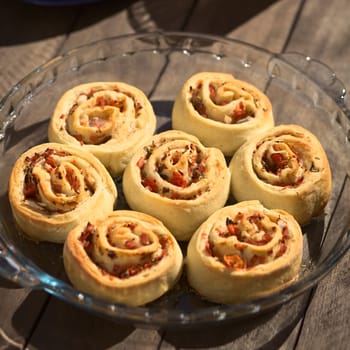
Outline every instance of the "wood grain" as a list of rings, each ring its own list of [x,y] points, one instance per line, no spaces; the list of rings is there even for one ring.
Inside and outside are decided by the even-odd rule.
[[[9,89],[23,77],[37,67],[53,57],[77,46],[110,36],[157,29],[200,32],[225,36],[249,42],[275,52],[298,51],[320,59],[331,66],[346,86],[350,88],[350,73],[348,66],[350,31],[349,25],[350,8],[346,0],[336,0],[320,5],[319,0],[262,0],[246,0],[238,9],[236,1],[221,1],[199,0],[166,2],[161,0],[138,0],[103,1],[92,5],[50,8],[30,5],[17,0],[7,3],[5,10],[0,12],[0,20],[3,28],[0,32],[0,96],[4,96]],[[254,319],[228,323],[218,327],[176,330],[148,330],[107,320],[79,309],[43,292],[31,292],[0,280],[0,348],[55,349],[219,349],[347,349],[350,337],[346,324],[350,321],[350,305],[348,296],[350,257],[349,252],[336,267],[311,294],[307,293],[278,309]]]
[[[67,12],[62,8],[55,9],[39,7],[23,3],[22,1],[10,1],[0,13],[1,27],[6,29],[1,31],[0,40],[0,64],[1,68],[0,91],[0,96],[2,96],[15,84],[37,67],[53,57],[58,53],[60,47],[65,39],[66,35],[79,13],[78,8],[70,8]]]
[[[348,45],[344,44],[350,40],[349,24],[343,22],[350,14],[350,10],[347,2],[342,0],[326,5],[321,10],[319,0],[310,0],[305,3],[289,40],[286,44],[285,51],[297,51],[318,59],[330,66],[333,70],[344,83],[347,90],[350,86],[350,76],[348,66],[344,57],[350,54]],[[348,293],[350,280],[348,272],[350,268],[350,257],[349,252],[329,275],[318,285],[306,314],[300,336],[297,343],[297,349],[315,348],[320,349],[348,349],[348,333],[344,326],[350,323],[350,310]]]
[[[350,47],[348,44],[350,41],[350,22],[346,21],[350,14],[349,2],[345,0],[338,0],[330,3],[326,3],[321,6],[319,0],[307,0],[303,6],[302,11],[289,40],[286,46],[286,50],[291,51],[298,51],[320,60],[331,67],[349,90],[350,86],[349,69],[347,59],[350,54]]]
[[[62,9],[48,9],[29,5],[19,1],[10,1],[0,13],[1,30],[0,35],[0,96],[3,97],[10,88],[37,67],[56,55],[65,37],[67,32],[78,13],[78,9],[70,9],[68,14]],[[30,336],[36,321],[45,305],[48,298],[47,294],[43,292],[29,293],[29,290],[19,288],[2,280],[0,284],[0,293],[1,297],[0,310],[0,348],[22,348],[22,346]],[[19,308],[26,310],[25,315],[20,318],[19,323],[17,317]],[[26,303],[27,298],[31,298],[31,304]]]

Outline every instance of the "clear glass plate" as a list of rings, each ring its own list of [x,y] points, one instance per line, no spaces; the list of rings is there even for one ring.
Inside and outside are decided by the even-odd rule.
[[[166,326],[189,325],[232,320],[245,316],[252,316],[288,302],[313,286],[329,272],[350,247],[349,224],[350,183],[349,179],[350,169],[350,126],[344,101],[345,91],[341,82],[329,68],[321,62],[296,53],[278,55],[242,42],[211,36],[188,33],[148,33],[109,38],[79,48],[55,58],[38,68],[13,87],[0,103],[0,206],[0,274],[24,287],[43,290],[73,304],[116,320],[122,320],[139,325]],[[269,297],[238,305],[220,305],[207,302],[199,297],[188,287],[185,274],[172,291],[145,307],[129,307],[104,302],[77,290],[71,286],[65,274],[62,262],[62,245],[32,242],[19,235],[11,213],[7,194],[8,178],[16,158],[29,147],[47,141],[48,122],[58,98],[68,89],[78,84],[93,81],[123,81],[136,86],[147,94],[152,103],[158,119],[158,132],[171,127],[171,112],[174,99],[188,76],[201,71],[218,71],[231,73],[238,78],[252,83],[265,92],[272,102],[276,123],[297,123],[308,129],[318,137],[327,153],[333,174],[333,185],[331,198],[322,216],[314,219],[308,226],[304,227],[304,249],[302,270],[299,280],[287,289]],[[119,189],[118,209],[127,207],[121,192],[120,179],[115,179]]]

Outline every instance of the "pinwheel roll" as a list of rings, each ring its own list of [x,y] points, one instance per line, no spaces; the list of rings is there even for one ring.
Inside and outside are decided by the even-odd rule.
[[[188,240],[200,224],[212,213],[224,205],[228,197],[230,189],[230,174],[223,155],[221,151],[215,148],[207,148],[202,145],[197,138],[181,131],[171,130],[156,135],[142,148],[138,150],[125,170],[123,177],[123,191],[130,208],[147,213],[161,220],[178,240]]]
[[[97,220],[82,223],[70,232],[65,243],[63,252],[65,270],[72,284],[77,288],[104,300],[135,306],[145,304],[156,299],[168,291],[177,281],[182,271],[183,257],[178,243],[165,226],[158,220],[146,214],[127,210],[119,210]]]
[[[185,131],[198,137],[205,146],[219,148],[227,156],[232,156],[237,149],[242,144],[250,137],[274,126],[274,119],[271,104],[267,96],[254,86],[244,81],[236,79],[230,74],[214,72],[201,72],[190,77],[183,86],[175,101],[172,114],[172,120],[173,128]]]
[[[150,102],[141,90],[122,82],[95,82],[79,85],[67,91],[59,100],[52,116],[48,132],[49,141],[80,146],[84,149],[94,154],[105,166],[113,176],[120,175],[136,149],[155,132],[156,118]]]
[[[77,147],[54,143],[46,143],[31,148],[20,156],[14,165],[9,180],[9,198],[14,218],[23,233],[34,240],[63,243],[69,231],[81,221],[93,216],[98,216],[113,211],[117,196],[117,189],[110,175],[98,159],[91,154]]]
[[[260,200],[267,208],[281,208],[293,215],[301,225],[307,224],[311,218],[320,214],[329,200],[331,189],[331,171],[326,154],[319,141],[312,133],[298,125],[280,125],[247,141],[237,152],[233,157],[229,166],[232,175],[231,188],[233,196],[239,201],[254,199]]]
[[[235,303],[248,301],[267,296],[285,288],[297,279],[302,259],[302,233],[299,225],[290,214],[282,210],[270,210],[263,207],[259,201],[246,201],[220,209],[212,215],[203,223],[192,237],[188,246],[186,266],[189,284],[201,295],[211,301],[221,303]]]

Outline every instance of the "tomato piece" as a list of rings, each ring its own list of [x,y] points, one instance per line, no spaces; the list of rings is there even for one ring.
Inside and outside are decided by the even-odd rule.
[[[57,166],[57,164],[55,160],[52,156],[47,156],[45,160],[47,164],[49,164],[52,168],[56,168]]]
[[[246,109],[245,105],[241,100],[236,106],[234,109],[233,114],[233,119],[235,123],[246,116]]]
[[[209,87],[209,93],[210,99],[214,102],[215,102],[216,94],[216,90],[214,86],[215,85],[210,84]]]
[[[146,245],[150,245],[152,242],[148,234],[146,233],[142,233],[140,236],[140,240],[141,244],[145,246]]]
[[[247,246],[247,244],[240,243],[236,243],[235,246],[236,249],[240,250],[244,250]]]
[[[142,169],[145,163],[145,159],[144,157],[140,157],[136,164],[138,168]]]
[[[152,192],[158,192],[158,187],[156,182],[155,179],[145,177],[142,181],[142,185],[146,188]]]
[[[276,258],[277,258],[283,255],[286,251],[287,250],[287,246],[286,246],[285,242],[281,242],[280,248],[279,249],[277,253],[276,254]]]
[[[125,248],[130,249],[136,249],[138,246],[134,239],[129,239],[131,240],[126,240],[124,243]]]
[[[271,160],[279,167],[281,167],[283,162],[283,156],[279,153],[272,153],[271,156]]]
[[[70,184],[72,189],[76,191],[79,189],[80,183],[79,179],[78,178],[74,173],[74,172],[70,167],[66,168],[66,178],[69,183]]]
[[[103,109],[106,103],[104,96],[98,96],[96,99],[96,106],[101,107]]]
[[[245,263],[243,259],[237,254],[233,254],[231,255],[224,255],[223,259],[226,266],[234,269],[235,270],[239,270],[245,268]]]
[[[38,192],[38,190],[36,184],[33,182],[28,182],[30,183],[25,183],[23,190],[23,193],[26,198],[28,198],[35,197]]]
[[[254,267],[260,264],[262,264],[266,263],[266,257],[257,255],[254,255],[249,262],[249,267]]]
[[[178,186],[183,188],[187,187],[187,181],[183,174],[177,171],[175,171],[174,173],[173,171],[171,182],[173,185]]]

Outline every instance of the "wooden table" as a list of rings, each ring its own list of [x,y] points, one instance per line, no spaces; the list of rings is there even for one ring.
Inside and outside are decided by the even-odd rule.
[[[331,66],[346,86],[350,89],[350,71],[349,67],[350,47],[350,7],[347,0],[334,0],[330,2],[315,0],[246,0],[241,2],[220,0],[194,0],[180,1],[144,0],[135,1],[125,0],[103,1],[90,5],[52,8],[30,5],[17,0],[11,0],[2,5],[0,16],[0,97],[4,95],[14,84],[39,65],[53,57],[73,47],[109,36],[157,29],[189,31],[215,34],[240,39],[276,52],[297,51],[319,59]],[[43,292],[34,292],[0,279],[0,349],[184,349],[349,349],[350,295],[350,251],[316,288],[276,311],[255,319],[213,327],[184,330],[160,330],[144,329],[109,321],[85,312]]]

